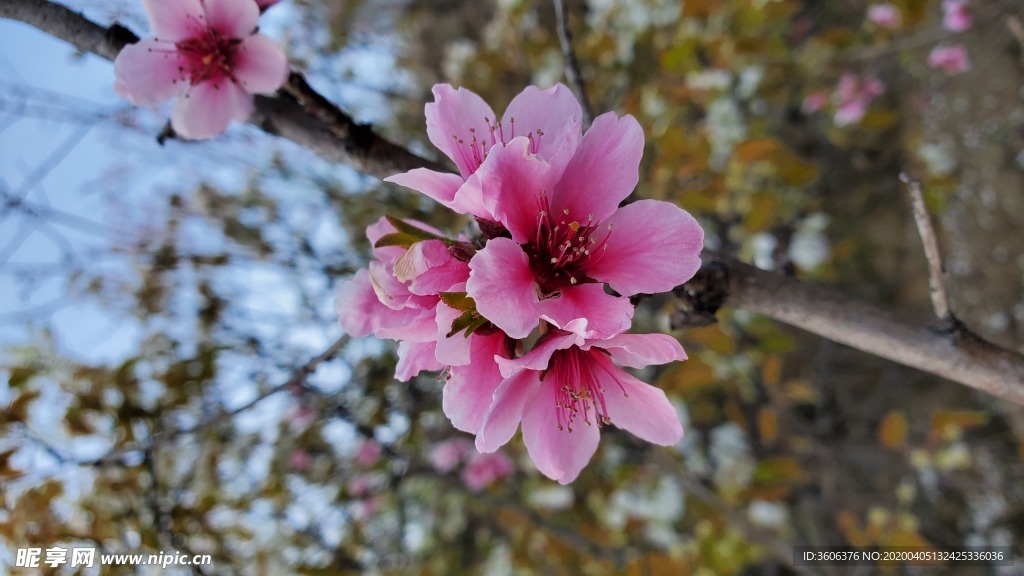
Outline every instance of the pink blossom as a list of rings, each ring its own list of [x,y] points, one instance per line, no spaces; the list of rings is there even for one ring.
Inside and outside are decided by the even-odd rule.
[[[354,509],[354,515],[359,520],[366,520],[373,516],[380,507],[381,505],[381,500],[379,496],[372,496],[358,501]]]
[[[672,445],[682,439],[683,430],[675,410],[662,391],[635,378],[618,366],[637,368],[686,359],[684,351],[674,338],[661,334],[620,334],[609,339],[595,340],[588,338],[587,321],[581,318],[560,329],[557,324],[529,353],[518,359],[496,359],[505,378],[496,392],[476,440],[476,446],[482,452],[493,452],[510,440],[521,423],[524,443],[534,463],[543,474],[563,484],[573,481],[595,452],[599,441],[599,427],[611,424],[630,432],[642,439],[661,445]]]
[[[373,440],[367,440],[361,444],[355,456],[355,460],[357,464],[363,467],[371,467],[379,461],[382,450],[380,444]]]
[[[636,184],[644,137],[635,119],[608,113],[597,118],[563,171],[531,152],[527,138],[516,138],[504,147],[494,148],[478,172],[481,198],[511,237],[494,237],[471,259],[467,293],[474,299],[478,311],[512,338],[525,338],[545,315],[563,324],[578,318],[587,318],[594,333],[608,336],[626,330],[631,322],[633,308],[627,298],[635,294],[665,292],[688,280],[699,269],[704,232],[692,216],[674,204],[646,199],[618,208]],[[603,288],[606,283],[621,296],[610,296]]]
[[[429,460],[436,471],[443,473],[447,473],[455,469],[462,460],[464,456],[471,451],[476,452],[472,442],[465,438],[453,438],[441,442],[435,445],[431,450],[429,454]]]
[[[292,409],[289,415],[288,419],[290,427],[297,430],[303,430],[307,428],[316,421],[317,415],[317,410],[312,406],[305,404],[300,404]]]
[[[805,114],[812,114],[824,108],[828,101],[828,93],[825,91],[816,91],[805,97],[802,103],[801,108]]]
[[[143,0],[155,36],[125,47],[115,59],[116,92],[136,105],[152,106],[177,97],[171,123],[176,133],[187,138],[208,138],[221,134],[232,120],[245,121],[253,110],[253,95],[274,93],[287,79],[289,68],[285,53],[268,37],[256,32],[259,8],[253,0]]]
[[[408,248],[397,246],[375,247],[381,238],[397,232],[393,224],[384,217],[367,228],[367,236],[374,248],[375,261],[366,269],[359,270],[354,277],[340,285],[335,300],[335,307],[342,329],[348,334],[359,337],[373,334],[379,338],[399,340],[399,362],[396,368],[396,379],[407,381],[423,370],[440,370],[444,366],[435,357],[437,342],[436,310],[439,302],[438,293],[467,280],[469,272],[467,263],[454,257],[449,249],[438,239],[419,242]],[[421,222],[409,221],[405,223],[432,235],[441,236],[441,232]]]
[[[492,453],[474,453],[466,467],[462,471],[461,478],[467,487],[474,492],[478,492],[491,485],[502,478],[512,475],[516,469],[514,461],[503,453],[498,452]]]
[[[972,26],[972,18],[967,9],[967,0],[943,0],[942,4],[943,18],[943,27],[948,30],[954,32],[964,32]]]
[[[933,48],[928,57],[928,65],[933,68],[944,70],[948,75],[956,75],[970,70],[970,63],[968,53],[966,49],[963,45],[958,44],[950,46],[937,46]]]
[[[866,114],[872,100],[886,91],[885,84],[876,77],[863,77],[847,72],[841,77],[832,98],[836,105],[836,111],[834,115],[835,125],[842,126],[860,122]]]
[[[479,178],[473,177],[495,145],[504,145],[518,137],[527,139],[531,152],[562,169],[579,145],[582,113],[579,103],[568,88],[560,84],[544,91],[531,85],[514,98],[500,121],[490,107],[477,94],[462,88],[456,89],[446,83],[433,86],[435,102],[425,105],[428,137],[432,143],[456,164],[460,174],[439,173],[426,169],[417,169],[384,179],[421,192],[461,214],[471,214],[485,224],[495,220],[481,198]],[[474,187],[465,187],[467,180],[475,182]]]
[[[526,337],[538,324],[542,314],[564,323],[580,317],[587,317],[594,331],[608,336],[627,329],[632,319],[632,306],[624,297],[669,290],[689,279],[699,266],[704,231],[688,213],[669,203],[643,200],[618,210],[619,203],[635,188],[643,146],[643,131],[632,115],[619,118],[612,112],[598,117],[585,135],[581,135],[580,104],[562,84],[545,91],[530,86],[514,99],[501,122],[495,124],[493,111],[474,92],[440,84],[434,88],[436,102],[426,106],[428,134],[432,142],[455,162],[461,174],[442,174],[420,169],[386,179],[422,192],[458,212],[474,215],[488,239],[487,245],[472,257],[466,290],[480,314],[513,339]],[[606,283],[623,297],[607,295],[602,286]]]
[[[272,6],[278,3],[281,0],[256,0],[257,4],[262,12],[265,11]]]
[[[900,11],[897,7],[890,3],[883,3],[870,6],[867,13],[867,18],[873,23],[881,28],[892,29],[898,28],[902,22],[902,16]]]
[[[307,469],[311,463],[312,459],[307,451],[303,449],[296,449],[290,454],[289,461],[290,465],[293,469],[301,471]]]
[[[349,494],[354,497],[360,497],[369,493],[373,486],[373,479],[369,476],[365,474],[357,474],[350,479],[346,486],[346,488]]]

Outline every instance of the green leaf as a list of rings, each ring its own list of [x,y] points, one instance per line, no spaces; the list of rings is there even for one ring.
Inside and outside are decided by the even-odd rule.
[[[475,301],[464,292],[440,292],[439,296],[442,302],[453,309],[465,312],[476,310]]]
[[[409,249],[414,244],[422,240],[412,235],[403,233],[393,233],[385,235],[378,239],[374,246],[376,248],[392,246],[397,246]]]
[[[453,322],[451,330],[446,336],[450,338],[459,332],[470,327],[477,322],[479,318],[474,311],[466,311]]]
[[[437,235],[407,223],[400,219],[389,216],[384,216],[388,221],[396,230],[399,233],[407,234],[411,236],[417,237],[421,240],[434,239],[450,242],[450,240],[442,236]]]
[[[468,339],[468,337],[472,334],[478,329],[489,322],[487,319],[481,316],[480,316],[471,324],[467,327],[465,332],[464,337]]]

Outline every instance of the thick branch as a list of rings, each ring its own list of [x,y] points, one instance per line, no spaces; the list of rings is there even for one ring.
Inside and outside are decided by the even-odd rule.
[[[361,172],[381,178],[420,167],[443,169],[436,164],[376,135],[370,126],[359,124],[324,98],[319,99],[320,108],[315,110],[306,108],[291,95],[280,93],[274,96],[260,96],[256,98],[256,110],[249,122],[268,132],[288,139],[313,151],[324,159],[347,164]],[[139,37],[119,24],[106,28],[63,6],[44,0],[0,0],[0,17],[22,21],[69,43],[81,50],[113,60],[124,46],[138,41]],[[333,118],[329,124],[322,121],[324,114]],[[297,82],[294,75],[289,85]]]
[[[763,315],[865,352],[957,382],[1012,403],[1024,406],[1024,356],[989,342],[965,329],[951,333],[906,323],[891,313],[867,302],[843,294],[831,288],[804,282],[730,259],[711,254],[704,257],[705,264],[694,279],[676,291],[683,299],[696,304],[697,313],[707,313],[723,303]],[[695,316],[692,309],[687,317]]]

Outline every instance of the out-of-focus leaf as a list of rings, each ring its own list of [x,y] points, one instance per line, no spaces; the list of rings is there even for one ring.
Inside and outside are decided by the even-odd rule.
[[[892,449],[898,448],[903,446],[905,442],[908,429],[907,419],[904,413],[898,410],[893,410],[885,415],[879,425],[877,431],[879,442],[887,448]]]

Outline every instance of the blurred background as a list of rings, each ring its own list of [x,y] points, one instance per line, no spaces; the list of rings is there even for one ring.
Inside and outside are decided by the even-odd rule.
[[[575,484],[561,487],[537,473],[517,439],[495,458],[481,458],[440,412],[441,382],[433,373],[403,384],[394,380],[395,348],[375,339],[342,339],[332,307],[334,288],[370,258],[363,230],[385,212],[461,232],[467,224],[413,192],[366,177],[249,126],[234,126],[221,138],[206,142],[158,141],[169,111],[134,109],[113,94],[113,65],[19,23],[0,20],[0,407],[0,575],[21,547],[93,546],[105,553],[210,553],[214,564],[165,574],[792,574],[919,574],[913,568],[793,568],[791,545],[1013,545],[1018,567],[931,568],[927,574],[1020,574],[1024,563],[1024,409],[728,307],[710,327],[681,327],[674,299],[652,297],[638,306],[634,332],[669,331],[683,343],[691,360],[639,374],[667,391],[685,424],[687,437],[673,449],[648,446],[608,428],[598,452]],[[594,110],[634,114],[647,131],[638,196],[678,202],[705,225],[708,247],[862,297],[922,325],[931,322],[926,265],[899,172],[920,178],[942,238],[954,311],[970,328],[1003,345],[1024,351],[1024,5],[1020,1],[566,0],[569,23]],[[262,16],[261,29],[285,45],[295,68],[348,113],[423,155],[436,155],[426,139],[423,106],[435,81],[474,89],[499,111],[526,85],[565,81],[553,6],[548,0],[285,0]],[[104,26],[116,20],[145,37],[149,28],[139,2],[78,0],[68,4]],[[329,348],[337,353],[306,375],[295,371]],[[148,574],[146,568],[106,567],[103,573]]]

